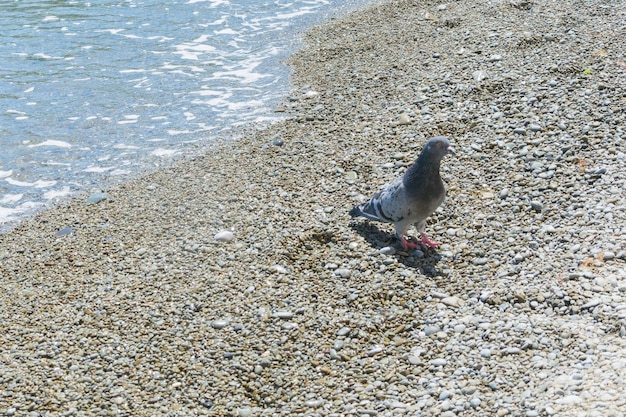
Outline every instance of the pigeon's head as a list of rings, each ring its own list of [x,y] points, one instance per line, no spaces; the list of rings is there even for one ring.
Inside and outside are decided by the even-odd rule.
[[[427,155],[438,160],[440,160],[446,155],[450,154],[455,155],[455,151],[446,137],[441,136],[437,136],[430,139],[426,144],[423,151],[425,155]]]

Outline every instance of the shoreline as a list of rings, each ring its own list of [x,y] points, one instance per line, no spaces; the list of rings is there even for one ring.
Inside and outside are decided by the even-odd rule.
[[[309,30],[303,48],[291,57],[293,91],[281,106],[292,117],[229,143],[107,190],[109,199],[89,206],[80,198],[26,220],[0,238],[1,337],[0,412],[16,416],[31,413],[90,415],[447,415],[618,415],[626,406],[621,392],[626,374],[626,191],[623,87],[626,83],[625,46],[609,35],[620,28],[619,12],[592,1],[582,10],[571,1],[497,2],[416,3],[409,0],[371,6]],[[458,155],[442,163],[442,176],[449,187],[446,202],[427,223],[426,232],[442,244],[438,250],[403,254],[391,237],[393,226],[350,220],[347,211],[411,164],[427,138],[436,134],[450,136]],[[234,241],[216,242],[215,234],[232,230]],[[62,228],[72,228],[72,235],[54,236]]]

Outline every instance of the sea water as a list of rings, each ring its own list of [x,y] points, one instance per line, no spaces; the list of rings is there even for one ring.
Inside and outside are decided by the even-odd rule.
[[[307,27],[364,4],[366,0],[353,0],[349,5],[339,0],[247,0],[96,0],[90,1],[0,0],[0,191],[0,232],[40,209],[77,192],[98,188],[114,179],[123,180],[217,138],[234,127],[255,123],[268,123],[277,118],[274,107],[289,91],[289,69],[283,62],[299,46],[299,37]]]

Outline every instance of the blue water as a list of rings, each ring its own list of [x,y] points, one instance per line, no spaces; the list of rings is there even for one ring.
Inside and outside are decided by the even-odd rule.
[[[367,0],[355,0],[348,6],[341,0],[274,1],[184,0],[180,1],[142,0],[82,1],[0,0],[0,189],[0,229],[76,192],[101,187],[112,180],[128,178],[149,167],[164,163],[224,134],[234,127],[255,123],[267,123],[278,118],[272,109],[289,90],[289,69],[282,63],[299,45],[299,35],[308,27],[363,4]]]

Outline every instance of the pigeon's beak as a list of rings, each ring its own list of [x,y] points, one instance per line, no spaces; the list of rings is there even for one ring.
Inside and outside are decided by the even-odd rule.
[[[449,146],[447,150],[448,155],[449,154],[456,155],[456,152],[454,148],[455,147]]]

